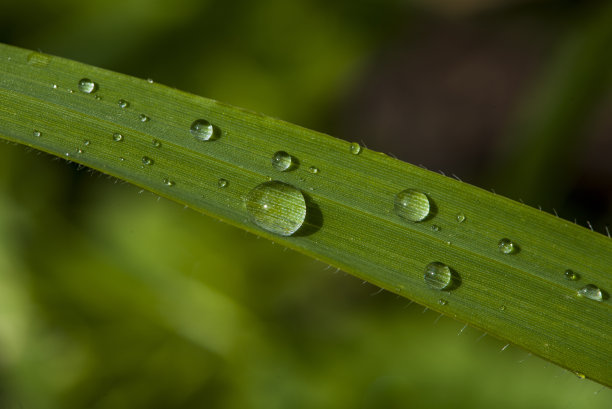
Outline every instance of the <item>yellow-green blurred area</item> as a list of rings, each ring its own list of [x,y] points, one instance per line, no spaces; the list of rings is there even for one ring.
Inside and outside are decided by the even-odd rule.
[[[335,269],[123,183],[18,146],[0,145],[0,408],[427,408],[611,408],[612,391],[543,361],[506,342],[362,282]],[[554,206],[562,217],[590,223],[601,233],[612,220],[612,9],[609,2],[442,0],[285,0],[233,1],[159,0],[31,1],[3,0],[0,4],[0,41],[57,55],[144,78],[277,117],[338,136],[463,179],[551,212]]]

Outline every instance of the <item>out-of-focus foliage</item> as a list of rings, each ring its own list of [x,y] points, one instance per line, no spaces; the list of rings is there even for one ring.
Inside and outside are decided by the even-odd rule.
[[[612,393],[511,347],[499,353],[504,344],[468,328],[458,335],[463,325],[408,303],[301,256],[133,188],[13,145],[2,145],[0,151],[0,408],[177,408],[182,407],[241,408],[332,407],[336,408],[405,407],[610,407]],[[404,1],[194,1],[79,1],[4,1],[0,6],[0,41],[55,54],[146,78],[339,135],[368,122],[356,107],[386,101],[385,65],[402,72],[402,59],[394,59],[408,37],[413,51],[428,38],[431,25],[440,33],[449,23]],[[492,22],[528,19],[556,50],[563,45],[575,16],[583,16],[587,28],[595,6],[543,4],[470,16],[466,6],[461,24],[494,31]],[[572,216],[610,221],[609,192],[591,184],[566,186],[570,198],[559,206],[584,212]],[[533,64],[525,88],[536,89],[535,79],[557,62],[553,51]],[[421,146],[408,136],[385,148],[379,135],[356,134],[383,151],[407,145],[417,152]],[[411,115],[393,105],[372,120],[395,123]],[[426,52],[409,51],[407,58],[435,59],[449,49],[437,46]],[[423,72],[403,79],[413,84],[433,79]],[[597,199],[594,206],[571,198],[584,192]],[[483,152],[491,164],[504,154],[494,149]],[[448,94],[437,95],[445,108],[454,89],[449,85]],[[361,92],[372,81],[381,94]],[[508,110],[516,110],[525,103],[518,95]],[[442,114],[428,122],[418,122],[433,127],[446,117]],[[420,131],[404,123],[404,133],[418,136]],[[611,129],[605,121],[597,120],[591,127]],[[509,125],[503,123],[498,134],[511,134]],[[585,177],[577,171],[568,183]]]

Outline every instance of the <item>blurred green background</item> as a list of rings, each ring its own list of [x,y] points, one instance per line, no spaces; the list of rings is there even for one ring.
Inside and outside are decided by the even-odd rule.
[[[98,173],[14,145],[0,146],[0,408],[436,408],[440,407],[473,408],[611,408],[612,391],[539,359],[507,343],[414,304],[324,265]],[[609,2],[485,0],[285,0],[235,1],[157,0],[31,1],[3,0],[0,4],[0,41],[138,76],[283,119],[353,141],[501,193],[585,224],[587,220],[601,233],[612,220],[612,10]]]

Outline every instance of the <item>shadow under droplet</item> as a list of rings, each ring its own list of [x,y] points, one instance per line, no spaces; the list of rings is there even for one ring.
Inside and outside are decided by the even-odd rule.
[[[462,284],[462,280],[459,274],[453,269],[449,267],[449,268],[451,272],[451,282],[449,286],[444,289],[446,291],[451,291],[456,289]]]
[[[318,204],[316,204],[308,194],[302,191],[302,193],[305,199],[306,207],[306,215],[305,220],[302,226],[291,236],[296,237],[304,237],[312,234],[318,231],[322,227],[323,223],[323,216]]]

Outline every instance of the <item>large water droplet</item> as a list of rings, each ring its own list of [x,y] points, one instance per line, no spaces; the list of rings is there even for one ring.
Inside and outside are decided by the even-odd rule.
[[[440,262],[432,262],[426,266],[424,277],[424,281],[430,288],[438,290],[442,290],[446,289],[450,287],[453,279],[451,269],[446,265]]]
[[[581,297],[583,297],[596,301],[603,301],[603,293],[600,288],[592,284],[588,284],[577,291],[577,295]]]
[[[502,238],[498,243],[498,250],[504,254],[513,254],[517,252],[518,251],[518,247],[514,242],[507,238]]]
[[[402,218],[410,221],[417,222],[424,221],[430,213],[431,208],[429,199],[426,194],[412,189],[408,189],[403,191],[402,191],[396,195],[394,203],[394,209],[396,214]]]
[[[354,142],[350,144],[350,152],[355,155],[358,155],[361,151],[361,147],[358,143]]]
[[[304,196],[300,190],[288,184],[277,181],[263,182],[250,191],[245,199],[246,208],[252,221],[260,227],[270,232],[283,236],[290,236],[296,232],[303,224],[306,216],[306,204]]]
[[[89,79],[85,78],[84,78],[80,80],[78,84],[78,88],[81,92],[89,94],[96,92],[97,88],[98,88],[97,84]]]
[[[193,136],[197,139],[203,141],[208,141],[212,139],[214,135],[215,131],[214,127],[211,123],[206,120],[202,119],[198,119],[191,124],[190,131]]]
[[[564,277],[568,280],[572,281],[576,281],[580,278],[579,274],[570,269],[566,269],[564,273]]]
[[[272,165],[276,170],[281,171],[286,171],[291,168],[293,163],[293,159],[291,155],[284,151],[278,151],[273,154],[272,160]]]

